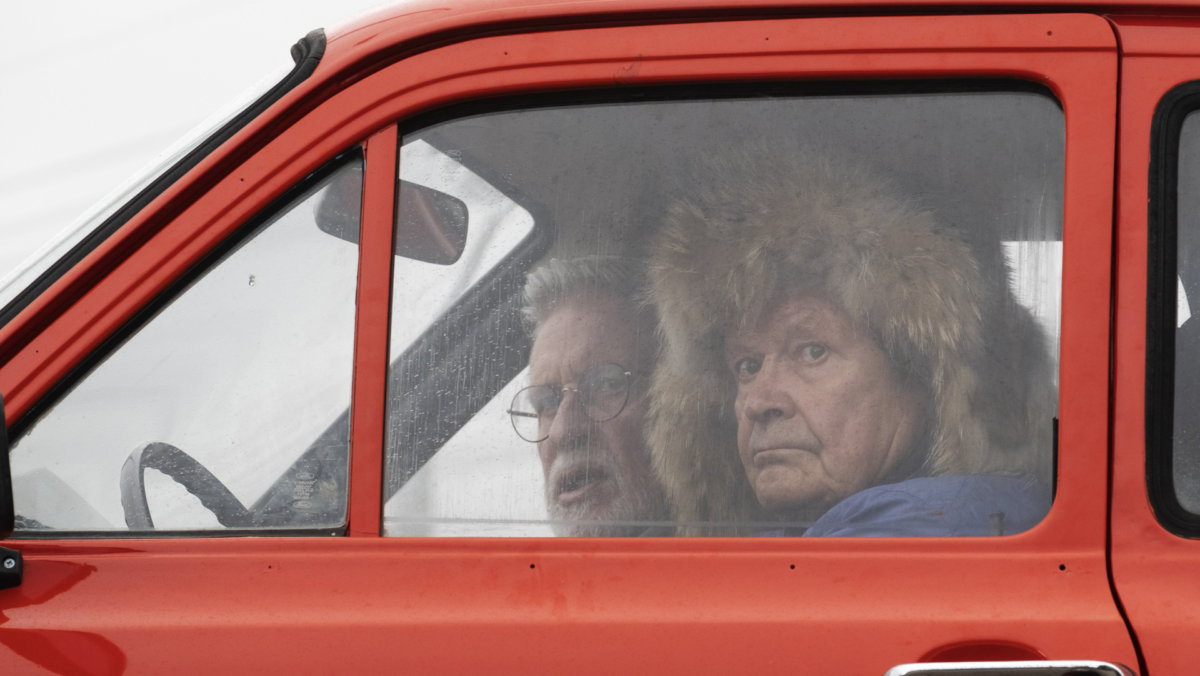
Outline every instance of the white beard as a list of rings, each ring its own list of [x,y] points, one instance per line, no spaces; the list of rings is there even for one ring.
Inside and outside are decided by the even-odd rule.
[[[558,455],[546,485],[546,502],[552,529],[558,537],[636,537],[670,518],[664,493],[653,476],[632,476],[628,469],[617,465],[607,454],[594,453],[582,449]],[[578,474],[581,463],[585,466],[585,474],[595,473],[613,484],[613,494],[602,505],[586,500],[572,505],[561,505],[557,498],[560,486],[570,478],[566,474]]]

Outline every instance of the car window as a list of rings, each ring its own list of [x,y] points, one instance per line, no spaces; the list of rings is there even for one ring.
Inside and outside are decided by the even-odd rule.
[[[264,529],[337,530],[346,520],[349,408],[362,170],[361,153],[354,150],[292,189],[284,203],[247,225],[238,241],[85,375],[14,443],[11,458],[19,533],[34,535],[41,531],[125,532]]]
[[[384,488],[384,534],[396,536],[642,536],[646,535],[873,536],[1008,535],[1039,523],[1052,501],[1062,254],[1063,110],[1047,92],[1019,83],[980,82],[961,89],[939,83],[650,91],[613,95],[496,103],[492,110],[439,111],[438,118],[402,126],[401,174],[463,199],[470,211],[466,248],[459,259],[432,265],[397,254]]]
[[[1172,477],[1176,498],[1183,510],[1200,516],[1200,430],[1195,412],[1200,402],[1200,362],[1195,356],[1200,344],[1200,292],[1200,173],[1200,116],[1192,112],[1184,118],[1178,133],[1178,171],[1175,189],[1177,197],[1177,295],[1175,345],[1175,390]]]

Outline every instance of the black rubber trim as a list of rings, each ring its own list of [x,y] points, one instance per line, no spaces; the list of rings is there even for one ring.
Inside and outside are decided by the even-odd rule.
[[[0,310],[0,327],[4,326],[61,277],[141,210],[210,154],[287,93],[309,77],[314,72],[325,52],[326,38],[322,29],[315,29],[299,40],[290,50],[295,66],[283,79],[154,180],[80,241]]]
[[[1154,114],[1151,132],[1151,154],[1149,170],[1148,254],[1145,417],[1147,486],[1151,505],[1160,523],[1172,533],[1187,537],[1200,537],[1200,515],[1189,511],[1178,501],[1174,481],[1174,457],[1175,353],[1177,314],[1177,274],[1178,210],[1177,187],[1180,136],[1185,118],[1192,112],[1200,109],[1200,80],[1178,86],[1163,97]]]

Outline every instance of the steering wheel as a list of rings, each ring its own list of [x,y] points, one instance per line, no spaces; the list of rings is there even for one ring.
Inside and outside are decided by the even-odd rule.
[[[167,475],[193,495],[212,513],[223,526],[230,528],[246,528],[251,526],[251,514],[223,483],[206,468],[188,454],[173,445],[162,442],[150,442],[134,450],[126,460],[121,470],[120,481],[121,500],[127,526],[132,530],[150,530],[155,528],[151,515],[145,491],[144,474],[146,468],[155,469]]]

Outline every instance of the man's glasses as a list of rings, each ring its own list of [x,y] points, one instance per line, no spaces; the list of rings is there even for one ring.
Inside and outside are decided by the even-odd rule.
[[[547,385],[535,385],[524,388],[516,394],[508,411],[514,428],[520,437],[530,442],[540,442],[549,436],[551,424],[563,400],[565,392],[573,392],[587,417],[594,422],[603,422],[613,419],[622,412],[628,400],[633,373],[616,364],[604,363],[592,367],[584,373],[577,387],[563,387]]]

